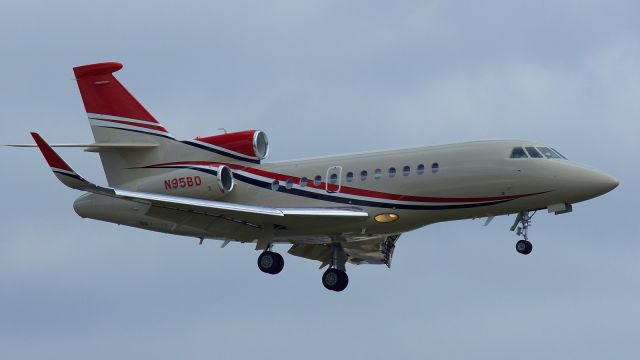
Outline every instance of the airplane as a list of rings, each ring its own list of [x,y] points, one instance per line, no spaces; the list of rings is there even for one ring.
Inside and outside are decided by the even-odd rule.
[[[321,277],[324,287],[337,293],[348,286],[346,264],[383,264],[390,267],[395,246],[401,234],[438,222],[487,217],[486,226],[495,216],[517,214],[511,230],[517,232],[516,252],[530,255],[533,247],[527,234],[534,213],[544,210],[556,214],[571,213],[573,204],[605,194],[619,185],[616,179],[600,171],[570,161],[552,147],[525,140],[491,140],[358,153],[265,163],[269,150],[268,136],[260,130],[245,130],[179,141],[137,101],[113,74],[124,66],[118,62],[107,62],[80,66],[73,69],[95,141],[88,144],[49,144],[37,133],[32,133],[35,144],[10,145],[38,147],[57,178],[66,186],[84,192],[73,204],[75,212],[82,217],[158,232],[197,238],[223,240],[222,248],[231,242],[252,243],[260,253],[257,263],[262,272],[274,275],[284,270],[283,256],[273,250],[276,244],[290,244],[288,254],[321,262],[320,268],[328,267]],[[54,151],[53,147],[79,147],[99,154],[109,186],[98,186],[78,174]]]

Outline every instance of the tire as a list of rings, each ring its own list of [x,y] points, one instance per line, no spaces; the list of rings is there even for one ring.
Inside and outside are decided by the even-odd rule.
[[[532,251],[532,243],[526,240],[519,240],[516,244],[516,248],[517,252],[521,254],[526,255],[530,254]]]
[[[337,291],[337,292],[342,291],[347,287],[348,283],[348,277],[345,271],[331,268],[329,269],[323,274],[322,279],[323,284],[328,290]]]
[[[273,252],[273,256],[274,255],[276,259],[276,263],[272,270],[271,269],[270,274],[274,275],[279,273],[283,270],[284,264],[284,260],[282,256],[278,253]]]
[[[271,251],[264,251],[258,258],[257,262],[259,269],[263,272],[274,275],[282,271],[284,265],[284,261],[283,257],[279,254]]]
[[[344,271],[339,270],[340,278],[340,282],[338,287],[334,288],[334,291],[339,292],[345,290],[348,285],[349,281],[349,279],[347,273]]]
[[[526,246],[525,253],[523,254],[527,255],[531,253],[533,249],[532,243],[528,241],[526,242]]]

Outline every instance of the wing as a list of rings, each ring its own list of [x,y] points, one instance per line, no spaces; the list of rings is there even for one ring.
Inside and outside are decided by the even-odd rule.
[[[390,267],[396,241],[397,241],[401,234],[394,235],[383,235],[364,238],[345,238],[341,244],[344,251],[348,256],[348,262],[355,264],[384,264]],[[313,260],[317,260],[321,262],[321,268],[327,265],[331,262],[332,252],[330,245],[314,244],[294,244],[288,252],[293,255]]]
[[[98,186],[88,181],[77,173],[36,133],[31,133],[37,145],[57,178],[68,187],[79,190],[146,204],[154,207],[180,211],[191,214],[199,214],[228,220],[257,228],[267,224],[276,224],[286,226],[306,226],[310,223],[316,224],[320,223],[324,226],[337,226],[365,221],[369,218],[368,213],[356,208],[275,208],[196,199],[183,197],[124,190]]]

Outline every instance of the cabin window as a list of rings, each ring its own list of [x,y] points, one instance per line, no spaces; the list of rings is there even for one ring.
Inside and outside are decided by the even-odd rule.
[[[510,158],[528,158],[528,157],[522,147],[516,147],[514,148],[513,148],[511,153]]]
[[[439,170],[439,165],[436,161],[435,163],[433,163],[431,167],[432,173],[436,174]]]
[[[305,177],[303,177],[301,178],[299,183],[301,187],[306,187],[308,182],[308,179]]]
[[[424,174],[425,166],[423,164],[419,164],[417,167],[417,174],[420,175]]]
[[[285,184],[286,189],[292,189],[293,185],[293,179],[289,178],[288,178],[286,182],[286,186]]]
[[[278,191],[280,184],[279,186],[279,182],[278,180],[274,180],[271,185],[272,190],[276,191],[277,189]]]
[[[538,147],[538,150],[543,153],[545,157],[552,159],[556,159],[561,158],[561,157],[548,147]]]
[[[330,175],[330,180],[329,180],[331,184],[337,184],[338,180],[338,175],[335,173],[334,173]]]
[[[368,173],[367,172],[366,170],[362,170],[360,174],[361,181],[365,181],[367,178]]]
[[[320,185],[322,181],[322,177],[320,175],[316,175],[313,182],[314,186],[320,186]]]
[[[534,147],[526,147],[525,149],[531,158],[543,158],[542,154]]]
[[[376,179],[380,179],[382,177],[382,173],[381,169],[376,169],[374,172],[374,178]]]
[[[404,166],[403,169],[403,176],[409,176],[411,171],[410,168],[410,166]]]
[[[390,169],[389,167],[388,173],[390,178],[391,178],[395,177],[396,173],[396,169],[395,167],[391,167]]]
[[[354,173],[350,171],[346,175],[346,181],[348,182],[352,182],[354,177]]]

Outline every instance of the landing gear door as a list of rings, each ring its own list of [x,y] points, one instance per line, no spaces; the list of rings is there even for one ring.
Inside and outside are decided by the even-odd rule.
[[[342,166],[333,166],[328,168],[326,176],[326,191],[329,193],[335,193],[340,191],[341,185],[341,180]]]

